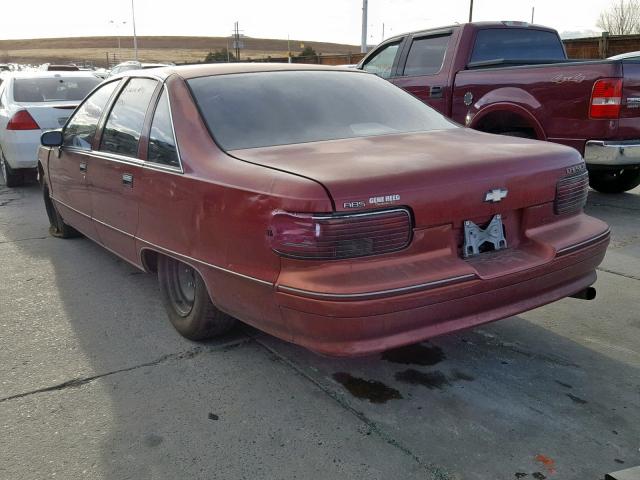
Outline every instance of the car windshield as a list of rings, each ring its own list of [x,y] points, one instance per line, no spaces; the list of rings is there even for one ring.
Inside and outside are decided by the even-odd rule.
[[[187,81],[212,135],[223,149],[230,150],[390,134],[427,131],[457,127],[444,117],[411,95],[374,75],[356,72],[326,71],[281,71],[201,77]]]
[[[95,86],[99,84],[102,80],[96,77],[60,77],[36,78],[19,78],[15,79],[13,89],[13,95],[15,102],[22,103],[31,103],[61,101],[81,101]]]

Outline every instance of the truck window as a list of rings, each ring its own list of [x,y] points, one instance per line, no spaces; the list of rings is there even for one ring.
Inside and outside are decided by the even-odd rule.
[[[407,58],[403,74],[404,76],[430,75],[438,73],[441,70],[450,37],[450,35],[437,36],[414,39],[410,48]]]
[[[400,41],[386,46],[372,57],[363,67],[363,70],[374,74],[386,79],[391,77],[393,64],[400,44]]]
[[[560,40],[557,34],[553,32],[526,28],[494,28],[481,30],[477,34],[473,51],[470,61],[471,63],[495,60],[520,61],[524,62],[546,60],[565,60],[566,56]]]

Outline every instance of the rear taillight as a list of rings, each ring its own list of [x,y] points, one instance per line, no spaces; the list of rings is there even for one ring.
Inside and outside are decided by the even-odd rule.
[[[557,183],[554,210],[556,214],[567,214],[576,213],[582,210],[586,203],[588,192],[588,172],[584,170],[579,173],[574,174],[561,178]]]
[[[407,246],[411,238],[411,217],[405,208],[359,214],[320,215],[291,213],[279,211],[274,213],[269,234],[272,249],[281,255],[294,258],[317,259],[341,259],[381,254],[398,250]]]
[[[591,97],[590,110],[590,117],[596,119],[618,119],[621,106],[623,81],[619,78],[607,78],[598,80],[594,84]]]
[[[7,124],[7,130],[39,130],[40,128],[36,122],[27,110],[20,110],[14,114]]]

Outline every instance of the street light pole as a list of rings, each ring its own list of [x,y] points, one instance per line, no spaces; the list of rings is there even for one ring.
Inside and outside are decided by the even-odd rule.
[[[361,46],[361,53],[367,53],[367,18],[368,4],[368,0],[363,0],[362,15],[362,23]]]
[[[132,16],[133,29],[134,51],[134,55],[135,61],[138,61],[138,57],[137,38],[136,32],[135,17],[134,0],[131,0]]]
[[[473,10],[473,0],[470,0],[469,20],[469,22],[472,22]]]

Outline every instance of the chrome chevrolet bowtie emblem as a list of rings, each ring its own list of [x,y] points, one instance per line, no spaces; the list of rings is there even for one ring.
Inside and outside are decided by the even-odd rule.
[[[484,201],[489,202],[496,203],[507,197],[508,193],[508,189],[495,189],[488,191],[485,195]]]

